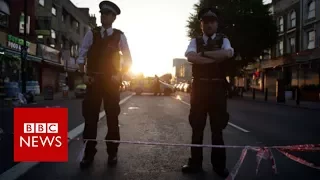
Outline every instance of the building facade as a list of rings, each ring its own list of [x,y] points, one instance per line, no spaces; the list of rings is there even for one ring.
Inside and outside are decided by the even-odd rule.
[[[274,0],[269,5],[278,27],[278,42],[271,50],[267,50],[270,56],[266,57],[260,57],[259,63],[254,63],[247,67],[247,70],[250,70],[251,78],[249,76],[249,86],[264,91],[267,87],[269,92],[274,93],[276,92],[276,88],[277,80],[282,80],[287,88],[288,89],[299,86],[300,87],[311,85],[319,86],[320,82],[320,70],[319,66],[320,54],[320,31],[319,27],[320,19],[320,0]]]
[[[21,82],[21,52],[24,46],[24,5],[21,0],[0,0],[0,59],[1,57],[0,66],[0,78],[2,82]],[[27,6],[27,20],[28,20],[26,24],[27,28],[26,45],[27,47],[25,55],[26,57],[26,69],[27,73],[26,80],[30,82],[31,81],[38,81],[40,77],[41,57],[37,57],[37,44],[35,43],[36,35],[34,30],[35,24],[35,18],[31,18],[35,16],[35,10],[32,4],[35,0],[30,0]]]
[[[51,79],[46,82],[57,81],[56,90],[67,83],[72,90],[76,85],[81,83],[81,78],[74,72],[77,70],[76,59],[78,55],[79,47],[84,36],[87,31],[97,23],[93,22],[96,18],[89,15],[89,8],[78,8],[70,0],[39,0],[36,4],[36,12],[37,20],[36,25],[37,38],[38,42],[44,44],[47,49],[54,48],[60,52],[58,58],[60,58],[60,62],[55,58],[45,62],[49,64],[54,64],[55,68],[49,65],[42,71],[48,74],[43,76],[46,79]],[[52,73],[59,74],[55,77],[51,76]],[[56,58],[56,52],[54,56]],[[50,73],[47,71],[53,71]],[[67,78],[69,82],[66,82]]]
[[[180,58],[176,58],[174,59],[173,60],[172,78],[172,83],[177,83],[191,81],[192,77],[192,69],[191,65],[186,59]]]
[[[27,30],[26,42],[27,48],[26,52],[27,81],[36,81],[42,89],[47,86],[52,86],[55,91],[59,91],[66,83],[72,89],[81,82],[80,76],[75,72],[78,68],[75,61],[78,55],[79,46],[86,32],[91,28],[96,26],[96,18],[89,15],[89,8],[77,8],[70,0],[27,0]],[[0,0],[0,58],[3,58],[0,62],[0,70],[1,81],[21,81],[20,74],[21,68],[21,48],[24,47],[24,0]]]

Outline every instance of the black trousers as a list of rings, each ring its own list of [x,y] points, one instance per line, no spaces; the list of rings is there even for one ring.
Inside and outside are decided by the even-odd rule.
[[[195,80],[192,84],[191,101],[190,103],[191,105],[189,117],[189,121],[192,128],[192,144],[203,144],[203,135],[206,124],[207,114],[209,114],[210,119],[210,123],[212,135],[212,145],[224,145],[223,135],[222,132],[228,124],[229,116],[227,112],[226,85],[224,81],[200,81]],[[211,157],[211,162],[214,168],[220,169],[225,168],[226,164],[226,152],[225,148],[212,148]],[[203,158],[203,152],[202,148],[196,147],[191,147],[191,157],[189,163],[196,166],[201,166]]]
[[[97,124],[99,119],[99,115],[102,99],[104,104],[104,108],[106,115],[108,130],[105,140],[120,140],[119,123],[118,117],[120,113],[120,107],[119,103],[120,99],[120,94],[119,90],[120,84],[115,82],[111,80],[111,77],[105,77],[102,75],[96,75],[92,84],[87,85],[87,90],[82,106],[82,111],[85,121],[85,125],[83,135],[83,139],[96,139],[97,133]],[[86,156],[94,156],[96,152],[96,141],[88,141],[86,146],[85,153]],[[118,149],[119,143],[107,143],[107,153],[110,155],[116,155]]]

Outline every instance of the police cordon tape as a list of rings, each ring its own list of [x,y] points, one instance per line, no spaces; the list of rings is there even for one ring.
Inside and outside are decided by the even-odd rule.
[[[257,164],[256,170],[256,174],[258,174],[260,164],[262,159],[271,161],[274,174],[278,173],[274,156],[271,149],[276,149],[290,159],[301,164],[309,167],[315,169],[320,170],[320,167],[313,164],[305,160],[295,156],[285,151],[311,152],[316,152],[320,151],[320,144],[308,144],[298,145],[276,146],[246,146],[226,145],[222,145],[188,144],[169,143],[157,142],[131,141],[115,140],[105,140],[75,138],[73,139],[68,139],[72,141],[76,140],[83,141],[84,143],[78,156],[78,161],[81,161],[84,155],[85,148],[88,141],[104,142],[124,144],[130,144],[149,145],[170,146],[191,147],[214,148],[232,148],[243,149],[241,153],[240,157],[232,170],[229,175],[226,179],[229,180],[234,180],[239,170],[240,169],[247,154],[248,150],[251,150],[257,152],[256,156]]]
[[[256,152],[256,159],[257,163],[256,170],[256,174],[258,174],[260,164],[262,160],[267,160],[271,161],[274,174],[278,173],[274,156],[271,149],[275,149],[290,159],[301,164],[309,167],[315,169],[320,170],[320,166],[318,166],[303,159],[293,155],[286,151],[309,152],[316,152],[320,151],[320,144],[308,144],[298,145],[276,146],[249,146],[227,145],[223,145],[189,144],[168,143],[158,142],[131,141],[117,140],[91,139],[75,138],[68,138],[68,140],[73,141],[84,141],[83,145],[79,153],[77,160],[81,161],[84,155],[85,148],[88,141],[104,142],[124,144],[152,145],[165,146],[193,147],[212,148],[231,148],[242,149],[241,154],[237,162],[230,173],[226,180],[234,180],[237,174],[243,163],[249,149]],[[0,142],[1,140],[1,136],[8,134],[13,135],[13,133],[6,133],[0,128]]]

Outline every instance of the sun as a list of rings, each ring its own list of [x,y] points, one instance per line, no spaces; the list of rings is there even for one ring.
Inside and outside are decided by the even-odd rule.
[[[133,74],[137,74],[142,73],[145,75],[143,76],[150,76],[159,75],[162,74],[158,72],[159,68],[158,70],[159,67],[156,66],[149,63],[146,63],[146,61],[136,61],[138,62],[134,62],[130,70]]]

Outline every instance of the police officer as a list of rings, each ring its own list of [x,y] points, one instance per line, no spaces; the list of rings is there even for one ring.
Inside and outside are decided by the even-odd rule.
[[[161,95],[160,82],[159,78],[156,74],[155,76],[154,81],[154,94],[155,96],[159,94],[160,95]]]
[[[223,34],[217,33],[218,23],[218,18],[213,8],[205,8],[200,11],[198,17],[201,22],[201,28],[203,32],[203,36],[192,39],[185,54],[189,62],[192,63],[192,71],[193,77],[191,97],[190,103],[191,105],[189,117],[189,121],[192,128],[192,144],[203,144],[203,132],[206,124],[207,114],[209,114],[213,145],[224,145],[222,130],[228,125],[229,115],[227,112],[226,91],[225,76],[226,78],[226,67],[229,60],[233,55],[233,49],[231,46],[230,42]],[[212,148],[211,161],[214,171],[220,176],[226,178],[229,173],[226,167],[226,150],[223,148]],[[196,173],[202,171],[202,165],[203,155],[202,148],[196,147],[191,147],[191,158],[189,158],[188,164],[182,167],[182,172],[187,173]]]
[[[102,27],[98,27],[87,32],[82,42],[77,62],[80,68],[80,72],[84,72],[84,65],[86,62],[86,73],[83,78],[85,83],[87,84],[87,91],[83,103],[82,112],[85,119],[85,125],[83,135],[83,139],[95,139],[97,135],[97,124],[99,117],[101,102],[103,100],[104,109],[106,113],[108,132],[105,138],[107,140],[120,140],[119,125],[118,115],[120,114],[120,105],[119,107],[120,95],[119,88],[121,84],[122,74],[127,72],[131,65],[131,56],[125,35],[120,30],[112,28],[112,25],[116,18],[121,12],[117,5],[109,1],[104,1],[99,4],[101,16],[101,21]],[[93,161],[97,151],[95,147],[97,142],[93,141],[87,141],[85,152],[83,159],[80,164],[81,169],[82,168],[88,167]],[[107,143],[108,163],[110,165],[115,165],[117,162],[117,153],[119,144],[115,143]],[[124,62],[120,70],[120,56],[119,51],[122,51]],[[87,54],[87,62],[84,60]]]

